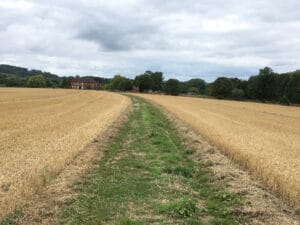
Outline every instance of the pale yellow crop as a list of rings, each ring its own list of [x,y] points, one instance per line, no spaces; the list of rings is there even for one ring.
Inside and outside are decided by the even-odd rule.
[[[130,100],[124,96],[107,92],[93,91],[64,90],[60,89],[32,89],[0,88],[0,205],[0,217],[10,212],[16,207],[21,205],[34,193],[40,190],[44,185],[47,179],[59,173],[78,153],[89,142],[98,135],[104,132],[124,111],[130,103]]]
[[[218,146],[226,154],[247,168],[260,179],[270,188],[274,191],[280,193],[282,197],[289,201],[295,206],[300,207],[300,107],[292,107],[268,104],[208,99],[188,97],[179,97],[152,95],[139,95],[156,103],[164,107],[173,114],[190,125],[203,136],[213,144]]]

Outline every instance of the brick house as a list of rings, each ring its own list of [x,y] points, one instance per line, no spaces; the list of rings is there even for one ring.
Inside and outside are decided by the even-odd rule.
[[[79,76],[75,76],[77,77],[71,80],[71,88],[74,89],[99,89],[101,85],[100,84],[99,82],[92,78],[80,78]]]

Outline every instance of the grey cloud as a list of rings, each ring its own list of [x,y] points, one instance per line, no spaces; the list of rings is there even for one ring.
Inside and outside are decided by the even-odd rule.
[[[220,75],[245,77],[253,74],[262,66],[272,66],[279,71],[295,70],[300,68],[300,5],[299,0],[267,0],[263,1],[213,0],[160,1],[156,0],[128,0],[124,1],[84,0],[80,1],[64,0],[38,1],[40,0],[9,1],[3,0],[0,5],[0,63],[12,63],[58,73],[62,75],[87,74],[103,74],[112,75],[116,73],[122,73],[132,76],[149,69],[156,70],[162,70],[168,76],[176,76],[181,79],[198,76],[211,80]]]
[[[152,43],[151,40],[159,30],[155,25],[148,23],[133,22],[132,19],[117,19],[113,17],[108,16],[109,20],[107,21],[96,18],[89,18],[89,20],[95,22],[90,23],[79,32],[77,37],[80,38],[93,41],[99,44],[101,48],[108,51],[123,50],[127,50],[141,48],[151,48]]]

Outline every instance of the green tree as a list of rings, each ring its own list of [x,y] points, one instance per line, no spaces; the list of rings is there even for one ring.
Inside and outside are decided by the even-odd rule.
[[[32,87],[45,87],[46,85],[46,79],[41,75],[37,75],[29,77],[29,79],[27,81],[27,86]]]
[[[258,83],[259,77],[257,76],[251,76],[248,81],[247,89],[246,90],[246,94],[248,98],[253,99],[258,99],[259,94],[258,93]]]
[[[208,86],[207,84],[204,91],[204,95],[211,96],[212,96],[212,84],[208,84]]]
[[[265,69],[260,69],[259,76],[258,75],[257,92],[258,96],[257,97],[261,100],[275,100],[276,93],[275,95],[276,89],[276,75],[271,68],[267,67],[263,68]]]
[[[71,88],[71,79],[72,81],[73,77],[63,77],[61,81],[60,86],[62,88]]]
[[[141,74],[143,75],[136,76],[134,82],[135,85],[139,87],[140,91],[143,92],[151,90],[153,90],[154,84],[154,82],[150,74]]]
[[[174,79],[168,79],[170,80],[166,81],[165,86],[165,93],[171,95],[179,95],[180,91],[180,82],[178,80]]]
[[[107,83],[101,86],[102,91],[103,90],[112,90],[111,85],[110,83]]]
[[[187,82],[180,82],[180,93],[182,93],[186,94],[188,91],[188,89]]]
[[[273,68],[268,67],[264,67],[264,68],[259,70],[259,75],[272,75],[274,73],[272,69]]]
[[[132,82],[127,78],[120,75],[115,75],[110,84],[110,86],[111,90],[126,91],[131,89],[132,87]]]
[[[189,87],[187,91],[188,94],[197,95],[199,94],[199,89],[196,87]]]
[[[221,78],[217,78],[213,83],[211,89],[211,94],[216,97],[219,98],[227,98],[231,96],[231,93],[233,89],[233,85],[230,79],[225,77],[219,77]]]
[[[230,79],[232,83],[234,88],[240,89],[244,91],[245,92],[247,88],[248,81],[246,80],[242,80],[238,78],[228,78]]]
[[[287,90],[287,96],[292,103],[300,103],[300,70],[294,72],[291,77],[289,83],[288,81]]]
[[[163,73],[161,72],[157,72],[147,71],[142,75],[145,75],[151,78],[152,80],[152,87],[148,89],[150,89],[154,91],[161,91],[163,87],[162,88],[163,84]]]
[[[279,103],[286,105],[290,105],[290,101],[288,97],[285,95],[283,96],[279,99]]]
[[[206,82],[204,80],[200,79],[192,79],[186,82],[188,90],[193,87],[198,89],[198,93],[203,94],[206,86]]]
[[[245,97],[245,93],[242,89],[236,88],[234,88],[231,92],[231,96],[233,99],[240,100],[244,98]]]
[[[6,84],[6,86],[11,87],[19,87],[26,86],[26,82],[24,78],[22,78],[15,76],[10,76],[12,77],[8,77],[5,82]]]
[[[52,87],[53,88],[58,87],[58,84],[54,81],[56,80],[53,80],[45,78],[46,82],[45,87]]]
[[[289,82],[292,76],[290,73],[286,73],[288,74],[283,74],[276,76],[276,86],[275,95],[276,99],[283,103],[283,102],[287,102],[286,99],[288,98],[287,95],[288,88]]]
[[[247,96],[252,99],[265,100],[275,100],[277,99],[277,95],[276,93],[277,89],[276,79],[277,81],[277,76],[270,67],[265,67],[265,68],[259,70],[259,75],[250,77],[248,81],[247,92]]]

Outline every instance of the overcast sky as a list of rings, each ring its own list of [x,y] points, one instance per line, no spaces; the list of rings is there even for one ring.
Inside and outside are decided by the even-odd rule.
[[[157,0],[27,0],[0,0],[0,63],[11,64],[48,71],[61,75],[104,75],[108,77],[118,73],[132,77],[142,73],[146,70],[160,71],[164,72],[166,78],[175,77],[181,80],[197,77],[210,81],[221,75],[244,78],[257,73],[258,69],[270,65],[276,72],[292,71],[300,68],[300,0],[171,0],[167,1]]]

